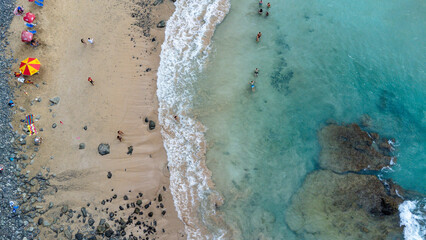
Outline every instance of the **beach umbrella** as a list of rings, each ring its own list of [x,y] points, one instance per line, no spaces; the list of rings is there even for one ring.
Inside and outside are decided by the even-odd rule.
[[[22,43],[23,42],[31,42],[31,41],[33,38],[33,34],[30,32],[26,31],[22,31],[21,36]]]
[[[19,68],[22,73],[22,74],[31,76],[39,71],[41,64],[37,58],[28,58],[21,62],[21,63]]]
[[[17,16],[23,15],[21,14],[23,13],[19,13],[18,10],[20,10],[24,11],[24,8],[20,6],[19,6],[15,8],[13,13]]]
[[[25,22],[32,23],[34,21],[35,17],[35,15],[33,13],[27,12],[25,16],[23,18]]]

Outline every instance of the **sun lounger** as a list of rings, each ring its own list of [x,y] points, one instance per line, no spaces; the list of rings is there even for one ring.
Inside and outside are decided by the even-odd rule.
[[[28,23],[25,24],[25,25],[30,28],[32,28],[36,26],[36,24]]]
[[[36,1],[34,3],[39,6],[42,7],[43,7],[43,3]]]

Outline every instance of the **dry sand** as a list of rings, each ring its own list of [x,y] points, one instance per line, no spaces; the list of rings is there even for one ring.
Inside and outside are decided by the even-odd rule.
[[[27,57],[37,57],[42,64],[41,73],[27,78],[40,85],[25,84],[15,91],[17,108],[21,106],[27,109],[24,113],[16,111],[13,127],[22,134],[23,123],[19,122],[26,114],[41,115],[41,119],[34,124],[38,130],[43,142],[32,164],[23,169],[24,174],[29,169],[31,175],[37,174],[41,167],[48,167],[56,176],[50,183],[57,192],[53,195],[48,194],[44,195],[46,202],[42,204],[46,208],[49,202],[53,202],[55,206],[42,216],[52,222],[59,217],[61,207],[65,205],[76,211],[73,218],[60,217],[54,225],[58,227],[70,225],[73,230],[73,236],[79,230],[85,234],[82,218],[75,218],[83,205],[96,221],[95,228],[101,218],[109,219],[106,208],[111,212],[118,211],[115,219],[126,219],[135,208],[127,209],[126,204],[142,199],[144,204],[151,201],[152,205],[137,218],[151,225],[156,218],[157,226],[155,235],[151,235],[149,239],[185,239],[183,223],[178,219],[170,192],[168,188],[169,182],[166,155],[158,125],[151,132],[144,120],[147,117],[157,122],[156,74],[158,67],[161,44],[164,38],[164,28],[156,28],[156,24],[161,20],[167,20],[175,8],[170,0],[156,6],[149,2],[139,3],[126,0],[120,1],[90,0],[59,1],[45,1],[45,7],[41,8],[25,1],[25,10],[36,14],[37,36],[42,45],[35,49],[19,41],[20,32],[26,28],[21,17],[16,17],[12,23],[10,41],[13,41],[14,57],[20,61]],[[40,239],[54,239],[57,235],[47,227],[40,227]],[[111,147],[111,154],[103,156],[99,155],[97,150],[99,143],[108,143]],[[144,236],[143,231],[133,225],[126,227],[126,235]],[[61,99],[58,105],[50,106],[49,99],[58,95]],[[80,38],[94,37],[94,44],[81,44]],[[32,155],[34,147],[30,137],[27,141],[29,148],[25,154]],[[163,197],[164,209],[158,208],[159,202],[155,200],[160,192]],[[123,142],[119,142],[116,138],[118,129],[124,132]],[[101,205],[101,200],[110,199],[115,193],[118,197],[111,202]],[[134,146],[133,155],[126,155],[129,146]],[[79,143],[86,143],[85,150],[79,150]],[[89,75],[94,81],[94,87],[87,80]],[[140,10],[141,15],[134,17],[135,10]],[[151,219],[146,215],[151,211],[155,214]],[[112,174],[112,179],[106,178],[109,170]],[[161,210],[167,210],[166,216],[161,216]],[[36,97],[42,98],[41,102],[33,101]],[[139,192],[143,193],[143,198],[137,198]],[[130,200],[123,200],[124,195],[128,196]],[[65,238],[63,231],[58,238]],[[119,206],[123,206],[125,210],[119,211]],[[57,128],[52,128],[53,123],[57,124]],[[38,213],[35,222],[40,217]]]

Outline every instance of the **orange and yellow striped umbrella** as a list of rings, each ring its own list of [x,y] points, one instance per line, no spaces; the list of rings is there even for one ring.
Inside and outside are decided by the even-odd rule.
[[[19,68],[22,73],[22,74],[31,76],[39,71],[41,64],[37,58],[28,58],[21,62],[21,63]]]

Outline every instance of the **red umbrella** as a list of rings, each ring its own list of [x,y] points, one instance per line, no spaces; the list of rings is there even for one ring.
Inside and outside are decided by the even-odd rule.
[[[28,12],[23,18],[24,21],[30,23],[32,23],[34,21],[35,17],[36,16],[32,13]]]
[[[23,42],[31,42],[31,41],[33,38],[33,34],[27,31],[22,31],[21,36],[22,43]]]

